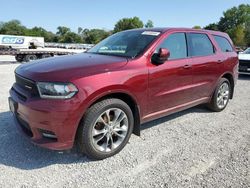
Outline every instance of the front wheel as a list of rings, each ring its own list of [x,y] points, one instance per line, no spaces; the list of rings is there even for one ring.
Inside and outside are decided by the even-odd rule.
[[[15,56],[16,61],[19,62],[23,62],[24,58],[24,55],[20,54],[19,54]]]
[[[114,155],[121,151],[127,143],[131,135],[133,129],[134,123],[133,114],[130,108],[126,103],[119,99],[106,99],[95,104],[91,107],[89,109],[84,116],[83,121],[78,130],[77,141],[79,150],[84,153],[89,157],[95,159],[103,159]]]
[[[221,79],[217,87],[209,104],[208,105],[208,106],[212,111],[219,112],[225,109],[228,103],[230,98],[231,92],[230,82],[225,78],[221,78]]]

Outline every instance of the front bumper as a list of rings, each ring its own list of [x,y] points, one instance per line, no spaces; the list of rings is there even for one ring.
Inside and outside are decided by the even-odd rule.
[[[250,60],[239,60],[239,68],[238,73],[241,74],[250,75]]]
[[[238,74],[243,75],[250,75],[250,71],[248,72],[239,71]]]
[[[16,124],[19,130],[28,138],[35,144],[49,149],[56,150],[64,150],[72,148],[74,144],[75,136],[77,128],[82,116],[80,103],[77,97],[67,100],[48,100],[37,98],[31,98],[24,101],[22,97],[18,93],[14,87],[10,91],[10,99],[16,104],[11,106],[11,110],[13,113]]]

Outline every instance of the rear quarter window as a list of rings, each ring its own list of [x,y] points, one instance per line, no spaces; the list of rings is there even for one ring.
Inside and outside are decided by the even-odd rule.
[[[221,36],[214,35],[213,34],[214,38],[219,46],[221,50],[221,51],[226,52],[232,52],[233,50],[233,48],[230,43],[226,38]]]

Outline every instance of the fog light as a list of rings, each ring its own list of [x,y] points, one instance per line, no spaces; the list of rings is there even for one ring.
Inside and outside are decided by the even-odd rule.
[[[53,139],[57,139],[56,135],[54,135],[56,134],[51,131],[39,129],[39,130],[41,133],[43,137]]]

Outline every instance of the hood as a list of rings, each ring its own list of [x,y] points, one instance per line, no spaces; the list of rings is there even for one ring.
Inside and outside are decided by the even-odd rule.
[[[56,57],[52,58],[44,59],[21,65],[17,68],[15,72],[20,75],[29,79],[36,81],[63,81],[63,82],[90,75],[111,71],[123,66],[127,63],[127,59],[122,57],[111,56],[95,54],[87,53],[83,53],[81,54],[73,55]]]
[[[239,60],[250,60],[250,54],[239,53],[238,56]]]

